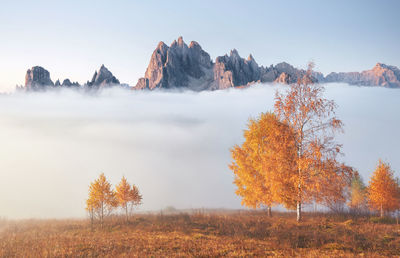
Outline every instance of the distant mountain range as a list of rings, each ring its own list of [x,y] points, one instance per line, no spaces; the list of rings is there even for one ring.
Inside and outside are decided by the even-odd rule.
[[[39,66],[33,67],[26,72],[25,85],[19,89],[28,90],[42,90],[50,88],[69,87],[96,89],[101,87],[120,86],[136,90],[173,89],[188,89],[196,91],[224,89],[234,87],[242,87],[257,83],[274,83],[289,84],[294,83],[305,75],[306,71],[302,69],[298,69],[289,64],[284,62],[267,67],[259,66],[251,54],[245,59],[241,57],[236,49],[231,50],[230,55],[218,56],[215,61],[211,60],[210,55],[202,49],[198,42],[193,41],[188,45],[180,37],[169,46],[162,42],[158,44],[152,55],[144,77],[139,79],[136,85],[132,87],[126,84],[120,84],[119,80],[103,65],[94,74],[91,80],[82,85],[65,78],[61,84],[59,79],[54,84],[47,70]],[[313,72],[313,80],[321,83],[344,82],[352,85],[373,86],[378,86],[394,88],[400,88],[400,69],[394,66],[378,63],[370,70],[359,72],[338,73],[332,72],[326,76],[318,72]]]
[[[25,85],[21,87],[18,87],[18,90],[38,91],[53,88],[58,88],[62,87],[69,88],[80,88],[95,89],[100,87],[111,86],[115,86],[130,87],[126,84],[120,84],[119,80],[103,65],[102,65],[99,70],[95,72],[91,80],[86,82],[84,85],[81,85],[77,82],[71,82],[70,79],[65,79],[61,84],[59,78],[54,84],[50,77],[50,73],[44,68],[39,66],[35,66],[27,70],[25,78]]]

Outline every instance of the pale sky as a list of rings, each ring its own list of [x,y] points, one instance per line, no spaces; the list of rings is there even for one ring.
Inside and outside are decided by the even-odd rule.
[[[197,40],[213,59],[228,52],[235,47],[242,57],[247,57],[251,52],[258,63],[267,66],[285,61],[297,67],[304,67],[308,61],[313,60],[317,66],[317,70],[327,73],[333,71],[359,71],[369,69],[379,62],[400,66],[400,21],[399,17],[400,1],[340,1],[239,1],[235,0],[207,1],[151,1],[130,1],[126,0],[110,1],[83,1],[71,0],[67,1],[41,0],[32,1],[2,0],[0,11],[0,91],[10,91],[18,84],[23,84],[26,70],[35,65],[40,65],[50,71],[52,80],[68,78],[83,83],[90,79],[96,69],[105,64],[121,82],[134,85],[139,77],[143,76],[151,55],[159,40],[169,44],[181,35],[186,42]]]

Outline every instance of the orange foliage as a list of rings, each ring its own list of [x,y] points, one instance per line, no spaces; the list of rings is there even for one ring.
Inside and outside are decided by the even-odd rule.
[[[115,194],[111,188],[111,184],[107,180],[103,172],[99,177],[99,178],[90,184],[89,189],[89,197],[86,202],[86,210],[88,211],[93,222],[94,217],[98,217],[103,225],[104,217],[110,214],[113,208],[115,208],[118,204]]]
[[[234,162],[230,166],[235,175],[235,183],[238,187],[237,194],[242,197],[242,203],[247,206],[256,208],[263,204],[270,206],[276,203],[284,204],[288,209],[297,206],[297,220],[301,221],[301,207],[303,203],[313,201],[325,204],[329,207],[343,206],[345,202],[345,195],[344,190],[351,182],[352,169],[338,162],[336,158],[340,151],[341,146],[334,142],[334,133],[341,130],[342,124],[334,115],[336,106],[334,102],[323,98],[324,87],[312,83],[312,72],[313,64],[310,64],[307,74],[295,84],[291,85],[286,95],[276,94],[275,114],[270,113],[264,114],[257,120],[250,120],[248,127],[244,134],[246,140],[241,147],[235,146],[231,151]]]
[[[233,162],[229,167],[234,172],[235,176],[234,182],[238,188],[236,192],[242,199],[242,204],[249,207],[257,208],[261,205],[271,206],[278,203],[282,203],[287,207],[292,207],[294,200],[287,197],[292,195],[287,193],[295,191],[291,184],[287,181],[291,179],[289,175],[294,166],[295,153],[293,132],[287,125],[283,123],[272,113],[262,113],[259,119],[250,119],[248,126],[248,130],[244,132],[245,141],[242,146],[235,146],[231,151]]]
[[[377,166],[377,167],[373,174],[372,178],[370,180],[368,188],[368,194],[369,204],[372,209],[380,211],[380,216],[383,217],[385,211],[394,211],[400,208],[400,190],[398,182],[395,179],[392,171],[388,163],[383,163],[380,159]]]
[[[125,177],[123,177],[120,182],[116,187],[116,189],[115,193],[119,204],[125,211],[126,220],[128,220],[129,213],[129,209],[136,205],[138,205],[141,203],[142,197],[139,193],[139,192],[138,188],[134,185],[131,186],[127,181]]]

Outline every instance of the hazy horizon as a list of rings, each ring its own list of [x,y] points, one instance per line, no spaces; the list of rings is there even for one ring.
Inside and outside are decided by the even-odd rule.
[[[241,208],[240,199],[234,194],[233,175],[227,166],[230,161],[229,148],[243,141],[243,133],[249,117],[256,117],[260,113],[272,110],[275,91],[286,87],[266,84],[258,84],[246,89],[236,89],[200,92],[149,91],[128,91],[115,88],[102,91],[96,95],[83,94],[68,90],[33,93],[19,93],[0,97],[0,177],[0,217],[16,218],[67,217],[85,217],[84,207],[89,185],[102,171],[114,186],[123,176],[138,186],[144,198],[140,210],[158,210],[170,205],[179,209],[202,208]],[[400,124],[400,118],[396,113],[399,108],[400,91],[386,88],[349,86],[344,84],[327,84],[325,97],[334,99],[338,105],[337,114],[344,123],[345,133],[338,136],[338,142],[343,143],[344,162],[360,171],[366,184],[379,158],[390,163],[396,176],[400,176],[399,146],[400,140],[396,135]]]

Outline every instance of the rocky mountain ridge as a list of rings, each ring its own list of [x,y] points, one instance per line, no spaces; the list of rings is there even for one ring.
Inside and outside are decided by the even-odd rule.
[[[400,69],[394,66],[391,66],[380,63],[377,63],[372,69],[360,72],[354,72],[342,73],[344,72],[336,73],[334,72],[327,75],[322,81],[327,83],[332,82],[340,82],[347,83],[352,85],[369,86],[380,86],[394,88],[400,88]]]
[[[25,78],[25,85],[22,87],[18,87],[19,90],[36,91],[44,90],[52,88],[58,88],[65,87],[69,88],[73,87],[78,88],[84,88],[88,89],[104,87],[115,86],[126,86],[119,83],[119,81],[103,64],[97,72],[96,70],[91,80],[81,86],[78,82],[73,82],[69,79],[64,79],[61,84],[58,78],[55,83],[51,80],[49,71],[39,66],[35,66],[30,69],[28,69]]]
[[[259,66],[254,57],[250,54],[247,59],[242,58],[236,49],[231,50],[229,55],[217,56],[214,62],[208,53],[202,49],[199,43],[192,41],[188,46],[181,37],[180,37],[169,46],[161,41],[153,52],[144,77],[139,79],[136,85],[130,88],[136,90],[173,89],[187,89],[196,91],[225,89],[235,87],[242,87],[257,83],[270,83],[291,84],[296,82],[306,74],[306,70],[296,68],[285,62],[267,67]],[[400,88],[400,69],[394,66],[378,63],[372,69],[360,72],[331,73],[326,76],[318,72],[313,72],[313,81],[324,83],[336,82],[354,85]],[[25,90],[37,90],[62,87],[72,87],[93,89],[111,86],[129,86],[120,82],[103,64],[94,74],[91,80],[82,85],[77,82],[72,82],[66,78],[61,84],[59,79],[54,84],[47,70],[39,66],[33,67],[27,71],[25,79]]]
[[[214,63],[211,59],[209,54],[203,50],[199,44],[194,41],[190,42],[189,46],[184,42],[181,36],[168,47],[164,42],[160,42],[152,55],[144,77],[139,79],[134,89],[179,88],[188,88],[194,90],[213,90],[244,86],[258,82],[264,83],[269,82],[286,83],[291,83],[295,82],[300,78],[305,75],[306,71],[301,69],[297,69],[287,63],[280,63],[275,66],[265,67],[259,66],[251,54],[245,59],[241,57],[236,49],[231,50],[230,55],[218,56]]]
[[[198,42],[192,41],[188,47],[181,36],[168,47],[164,42],[160,42],[152,55],[144,77],[139,79],[134,89],[150,89],[163,88],[167,89],[174,88],[185,88],[193,90],[213,90],[247,86],[256,83],[275,83],[288,84],[295,83],[306,74],[305,70],[296,68],[285,62],[280,63],[267,67],[259,66],[251,54],[245,59],[241,57],[236,49],[231,50],[230,55],[218,56],[214,62],[210,59],[210,55],[202,49]],[[379,86],[396,88],[400,87],[400,71],[397,67],[386,65],[378,62],[374,68],[361,72],[339,73],[331,73],[326,76],[319,72],[313,72],[313,81],[324,83],[335,82],[366,86]]]

